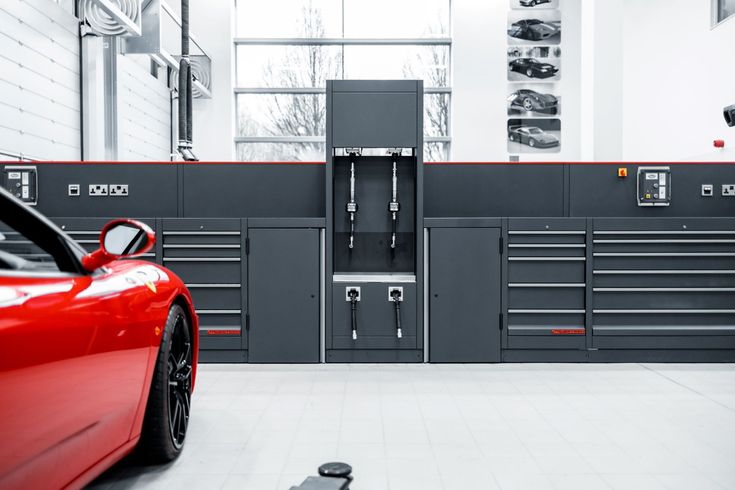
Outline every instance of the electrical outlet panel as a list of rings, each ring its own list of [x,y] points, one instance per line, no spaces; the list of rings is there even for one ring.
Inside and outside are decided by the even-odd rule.
[[[398,292],[397,300],[400,302],[404,301],[403,300],[403,287],[401,286],[389,286],[388,289],[388,301],[394,301],[393,295],[394,291]]]
[[[356,301],[361,301],[361,288],[358,286],[347,286],[345,289],[345,299],[347,302],[351,302],[350,293],[352,290],[356,290],[357,294],[356,297]]]
[[[5,166],[3,169],[3,178],[2,180],[4,188],[14,196],[29,205],[36,205],[38,193],[38,177],[36,166],[19,165],[17,166]]]
[[[722,196],[729,197],[735,197],[735,184],[726,184],[722,185]]]
[[[89,197],[95,197],[108,196],[109,189],[107,184],[89,184]]]
[[[128,185],[124,184],[109,184],[109,196],[124,197],[128,196],[129,190]]]
[[[658,167],[639,167],[637,175],[637,187],[638,191],[637,202],[638,206],[669,206],[671,199],[671,172],[670,167],[656,166]]]

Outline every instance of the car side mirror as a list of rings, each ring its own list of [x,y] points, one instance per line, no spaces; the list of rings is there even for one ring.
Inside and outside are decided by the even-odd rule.
[[[100,248],[82,258],[82,265],[88,271],[93,271],[117,259],[139,256],[152,248],[155,242],[155,234],[150,227],[139,221],[124,219],[110,221],[103,229],[100,235]]]

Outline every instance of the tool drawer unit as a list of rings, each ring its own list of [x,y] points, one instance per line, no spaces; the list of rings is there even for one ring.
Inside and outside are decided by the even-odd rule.
[[[508,219],[506,302],[507,325],[504,346],[509,349],[585,349],[585,318],[586,308],[585,295],[587,258],[586,221],[582,219],[553,219]]]
[[[246,262],[244,261],[245,237],[240,219],[163,219],[161,236],[162,264],[181,277],[191,292],[200,322],[200,341],[201,357],[203,361],[211,360],[235,362],[246,361],[247,338],[245,334],[246,316],[243,308],[246,289],[244,283]]]
[[[735,348],[735,220],[724,218],[696,219],[672,219],[659,220],[595,219],[593,235],[593,276],[592,347],[613,356],[613,350],[656,350],[707,349],[722,350]]]

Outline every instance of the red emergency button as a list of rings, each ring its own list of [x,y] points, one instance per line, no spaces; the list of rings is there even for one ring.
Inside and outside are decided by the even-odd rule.
[[[623,167],[619,168],[618,169],[618,177],[623,178],[628,176],[628,172],[627,168]]]
[[[718,139],[713,142],[715,148],[724,148],[725,146],[725,141],[721,139]]]

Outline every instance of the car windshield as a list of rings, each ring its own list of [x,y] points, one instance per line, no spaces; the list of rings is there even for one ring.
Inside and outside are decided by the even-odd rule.
[[[59,271],[59,267],[52,256],[19,231],[15,229],[0,219],[0,271],[6,270],[27,271]]]
[[[533,58],[529,58],[528,60],[527,58],[528,63],[541,63],[538,60]]]
[[[528,128],[528,132],[532,134],[540,134],[544,132],[542,131],[538,128],[532,127],[534,128]]]

